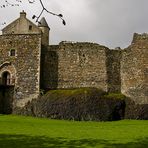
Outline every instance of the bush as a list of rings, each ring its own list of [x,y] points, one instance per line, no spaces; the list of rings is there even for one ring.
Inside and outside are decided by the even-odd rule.
[[[124,101],[126,101],[125,118],[126,119],[135,119],[144,120],[148,120],[148,104],[135,104],[133,100],[132,102],[132,100],[128,98]]]
[[[125,106],[125,96],[124,96],[120,94],[109,94],[103,91],[96,88],[78,88],[80,89],[62,90],[51,90],[47,92],[44,96],[42,96],[36,100],[34,100],[26,105],[23,109],[19,110],[16,109],[15,112],[17,114],[29,115],[33,116],[42,117],[46,117],[56,119],[80,120],[84,120],[86,121],[90,120],[101,121],[106,121],[119,120],[124,118]]]

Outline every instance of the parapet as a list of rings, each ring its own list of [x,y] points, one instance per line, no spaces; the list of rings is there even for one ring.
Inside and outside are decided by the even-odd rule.
[[[86,42],[79,42],[67,41],[63,41],[59,43],[59,47],[62,48],[74,49],[72,48],[78,49],[85,48],[86,47],[91,49],[95,48],[108,49],[108,48],[102,45],[96,43]]]
[[[146,33],[141,34],[135,33],[134,32],[132,43],[133,44],[140,41],[148,41],[148,34]]]

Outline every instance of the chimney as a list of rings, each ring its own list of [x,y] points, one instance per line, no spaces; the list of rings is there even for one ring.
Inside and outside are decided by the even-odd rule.
[[[24,11],[20,12],[20,18],[26,18],[26,12],[23,10]]]

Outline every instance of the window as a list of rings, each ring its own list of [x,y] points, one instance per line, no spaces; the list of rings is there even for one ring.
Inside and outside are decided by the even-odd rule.
[[[29,30],[32,30],[32,25],[29,25]]]
[[[16,54],[16,53],[15,49],[11,49],[10,52],[10,56],[15,56]]]

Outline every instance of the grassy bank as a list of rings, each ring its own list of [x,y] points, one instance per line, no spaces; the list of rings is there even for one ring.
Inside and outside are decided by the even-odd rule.
[[[129,148],[127,147],[134,148],[144,148],[148,147],[148,121],[144,121],[140,120],[141,121],[131,120],[125,120],[113,122],[80,122],[72,121],[54,120],[26,117],[9,115],[9,116],[0,115],[0,148],[39,148],[37,147],[45,148],[49,147],[58,148],[62,148],[66,147],[71,148],[85,148],[89,147],[96,148],[106,147],[121,148]]]

